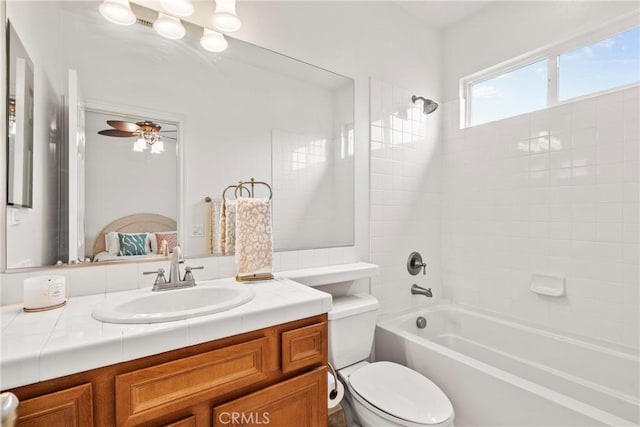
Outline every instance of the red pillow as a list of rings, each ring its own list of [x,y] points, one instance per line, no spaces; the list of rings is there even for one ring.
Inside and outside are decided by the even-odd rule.
[[[173,232],[155,232],[157,244],[158,252],[162,246],[162,242],[166,240],[169,253],[170,253],[174,250],[172,249],[178,245],[177,240],[177,234],[174,230]]]

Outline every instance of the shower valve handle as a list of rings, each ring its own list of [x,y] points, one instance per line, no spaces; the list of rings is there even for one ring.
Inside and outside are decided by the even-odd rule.
[[[418,275],[421,269],[424,275],[426,275],[426,263],[422,259],[421,255],[417,252],[412,252],[409,256],[407,263],[407,268],[408,272],[412,275]]]

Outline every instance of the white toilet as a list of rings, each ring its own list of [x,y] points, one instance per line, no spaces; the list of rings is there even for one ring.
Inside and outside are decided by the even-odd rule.
[[[329,362],[338,372],[338,376],[345,385],[345,395],[352,412],[363,427],[401,426],[420,427],[453,427],[454,411],[449,400],[442,390],[430,380],[419,373],[399,364],[385,361],[370,363],[366,361],[372,346],[379,302],[370,295],[358,294],[334,297],[332,310],[328,313],[329,323]]]

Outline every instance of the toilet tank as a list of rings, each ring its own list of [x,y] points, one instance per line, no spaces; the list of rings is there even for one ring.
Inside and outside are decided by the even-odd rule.
[[[329,361],[336,370],[367,359],[370,353],[373,342],[379,304],[375,297],[365,294],[355,294],[333,297],[332,310],[328,313],[329,347]]]

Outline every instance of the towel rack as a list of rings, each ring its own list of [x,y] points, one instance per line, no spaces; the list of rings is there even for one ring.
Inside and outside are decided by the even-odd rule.
[[[253,178],[249,181],[242,181],[236,186],[235,193],[235,197],[238,198],[238,191],[240,191],[240,196],[242,196],[242,190],[246,190],[251,198],[255,197],[255,185],[264,185],[269,191],[269,200],[271,200],[273,195],[272,189],[270,185],[263,181],[257,181]],[[250,189],[244,186],[246,185],[250,185]],[[224,199],[224,194],[223,197]]]
[[[227,199],[226,194],[229,189],[234,189],[234,198],[242,197],[244,193],[246,196],[251,198],[255,197],[255,185],[262,185],[266,186],[269,191],[269,200],[272,200],[273,192],[271,186],[267,183],[263,181],[257,181],[253,178],[249,181],[241,181],[236,185],[230,185],[225,188],[222,194],[222,199],[226,201]],[[210,196],[206,196],[203,200],[207,203],[211,203],[213,200]],[[246,187],[250,185],[250,188]]]
[[[225,202],[227,199],[226,194],[228,190],[233,189],[234,189],[234,195],[237,199],[238,195],[237,191],[239,187],[241,187],[241,182],[237,185],[230,185],[225,188],[222,194],[222,197]],[[248,189],[244,188],[241,188],[240,193],[240,196],[242,196],[242,190],[247,191],[248,196],[252,198],[251,194]]]

